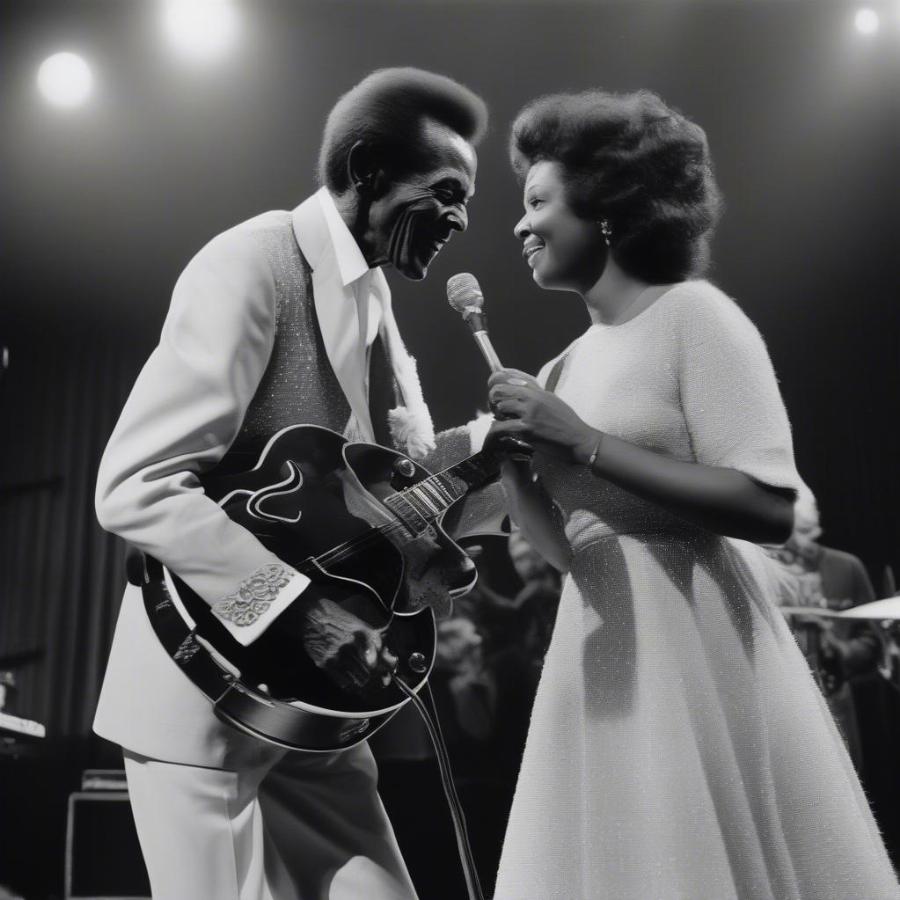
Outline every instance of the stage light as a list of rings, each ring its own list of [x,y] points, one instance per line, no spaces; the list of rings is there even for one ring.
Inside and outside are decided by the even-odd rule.
[[[880,25],[880,19],[878,13],[874,10],[870,8],[860,8],[856,13],[854,23],[857,31],[862,34],[869,35],[876,33],[879,29]]]
[[[84,59],[76,54],[68,52],[61,52],[48,57],[39,68],[37,79],[38,86],[44,98],[54,105],[64,108],[74,108],[82,105],[90,95],[93,79],[91,71]]]
[[[237,15],[233,6],[226,0],[166,0],[163,10],[163,21],[166,32],[176,49],[187,57],[200,61],[208,61],[219,56],[233,44],[237,30]]]

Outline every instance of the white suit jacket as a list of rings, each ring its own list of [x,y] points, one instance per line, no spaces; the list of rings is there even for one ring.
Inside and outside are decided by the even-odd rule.
[[[291,213],[269,212],[218,235],[196,255],[178,280],[159,343],[137,379],[101,462],[95,500],[101,525],[167,565],[212,606],[235,593],[243,581],[265,566],[282,566],[285,573],[268,613],[250,627],[230,629],[245,644],[261,631],[308,583],[304,576],[285,566],[248,531],[230,520],[203,491],[196,473],[216,465],[235,439],[269,361],[275,339],[277,283],[265,253],[261,252],[259,234],[290,230],[310,268],[317,321],[329,359],[359,428],[372,429],[360,378],[359,322],[353,289],[354,272],[337,253],[321,196],[315,194]],[[127,586],[93,728],[98,734],[142,755],[194,765],[226,766],[232,749],[251,740],[217,721],[206,698],[193,686],[162,649],[146,617],[139,588]],[[372,272],[373,288],[390,295],[382,272]],[[470,450],[457,439],[459,458]]]

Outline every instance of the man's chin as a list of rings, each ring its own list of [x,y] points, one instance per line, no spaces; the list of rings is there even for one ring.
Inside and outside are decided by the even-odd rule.
[[[394,264],[395,269],[404,277],[409,280],[416,281],[422,280],[427,276],[428,268],[433,258],[421,259],[416,257],[396,261]]]
[[[396,267],[401,275],[408,280],[415,281],[425,280],[427,273],[427,266],[420,266],[412,267],[406,266],[402,268]]]

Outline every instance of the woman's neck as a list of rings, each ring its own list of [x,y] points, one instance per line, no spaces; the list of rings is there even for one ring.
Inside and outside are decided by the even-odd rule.
[[[657,292],[651,288],[657,287],[627,274],[610,257],[601,277],[583,296],[592,324],[618,324],[632,318],[649,305],[656,299]]]

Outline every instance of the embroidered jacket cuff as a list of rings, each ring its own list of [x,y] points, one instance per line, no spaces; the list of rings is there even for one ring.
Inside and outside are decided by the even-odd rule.
[[[212,604],[212,612],[240,644],[247,646],[259,637],[272,623],[309,585],[310,578],[283,564],[269,564],[259,569],[240,584],[237,590]]]

